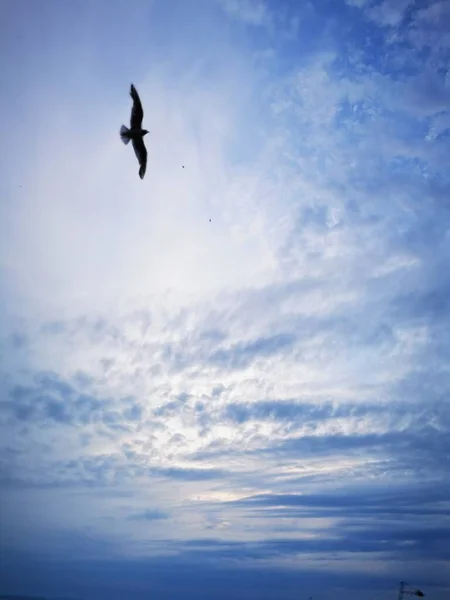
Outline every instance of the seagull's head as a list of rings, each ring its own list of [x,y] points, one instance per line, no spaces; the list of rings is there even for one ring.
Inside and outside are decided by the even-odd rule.
[[[142,131],[142,136],[144,137],[148,132],[149,134],[149,131],[145,129]]]

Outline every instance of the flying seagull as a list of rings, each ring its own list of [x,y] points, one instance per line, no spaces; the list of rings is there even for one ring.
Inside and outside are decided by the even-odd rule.
[[[130,120],[130,129],[123,125],[120,127],[120,136],[124,144],[128,144],[131,138],[134,151],[140,165],[139,174],[140,178],[143,179],[146,171],[147,161],[147,151],[142,138],[149,132],[145,129],[142,129],[143,111],[142,105],[137,91],[133,84],[131,84],[130,93],[133,103]]]

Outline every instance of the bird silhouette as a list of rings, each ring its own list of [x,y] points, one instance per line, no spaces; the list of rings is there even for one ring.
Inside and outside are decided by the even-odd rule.
[[[130,91],[130,95],[133,100],[133,104],[131,112],[130,123],[130,129],[123,124],[120,129],[120,136],[125,145],[131,140],[135,154],[140,165],[139,174],[140,178],[143,179],[146,171],[147,163],[147,151],[144,143],[143,138],[149,131],[142,129],[143,114],[144,116],[142,105],[137,91],[133,84],[131,84]]]

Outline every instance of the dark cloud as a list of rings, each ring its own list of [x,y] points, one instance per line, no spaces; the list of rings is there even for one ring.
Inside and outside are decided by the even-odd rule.
[[[77,382],[83,390],[89,385],[90,379],[79,374],[74,379],[74,385],[63,380],[56,374],[51,372],[42,372],[35,375],[31,384],[27,385],[17,384],[11,386],[4,401],[0,403],[0,409],[9,414],[19,421],[35,425],[40,424],[44,425],[61,424],[73,426],[92,424],[102,424],[112,428],[127,428],[127,423],[140,421],[142,417],[142,407],[132,398],[125,399],[121,404],[116,402],[109,398],[99,398],[87,392],[81,391],[74,386]]]
[[[370,415],[374,416],[385,414],[393,416],[393,412],[401,407],[389,407],[378,404],[334,404],[330,402],[316,403],[311,403],[292,400],[283,400],[267,400],[248,403],[228,403],[225,408],[223,416],[236,423],[242,423],[254,420],[270,420],[284,422],[310,424],[332,419],[347,418],[360,418]]]
[[[334,536],[319,536],[307,539],[280,539],[251,543],[218,541],[214,543],[210,540],[192,540],[189,545],[190,549],[188,553],[192,556],[207,555],[215,560],[222,559],[259,560],[301,554],[314,554],[333,555],[337,553],[345,553],[372,554],[385,553],[389,558],[413,556],[426,560],[447,560],[450,555],[447,544],[450,539],[450,527],[439,528],[409,529],[398,529],[387,526],[383,531],[371,527],[365,528],[334,531]]]
[[[208,359],[209,363],[224,369],[238,369],[245,368],[250,364],[259,358],[267,358],[281,353],[292,348],[296,340],[296,336],[293,334],[284,333],[265,338],[261,338],[247,343],[236,344],[230,348],[217,350]]]
[[[393,303],[393,307],[396,311],[398,318],[403,320],[408,319],[410,323],[427,323],[438,326],[441,322],[444,326],[450,314],[450,301],[449,297],[450,289],[450,285],[443,280],[439,286],[425,290],[419,290],[398,296]]]
[[[266,401],[244,404],[231,403],[224,408],[223,416],[238,425],[252,421],[268,421],[289,427],[289,436],[271,440],[267,437],[258,437],[256,449],[239,448],[212,442],[189,457],[193,460],[210,460],[229,457],[257,456],[271,464],[288,461],[333,460],[346,457],[370,460],[370,464],[358,472],[360,477],[372,475],[378,477],[396,472],[403,472],[427,480],[431,477],[446,477],[446,466],[450,459],[450,413],[445,397],[448,392],[448,381],[445,373],[424,373],[420,371],[400,381],[390,392],[394,397],[403,399],[392,404],[372,405],[363,403],[358,405],[344,404],[334,406],[329,403],[315,405],[298,403],[291,401]],[[366,423],[364,433],[315,433],[320,424],[342,420],[352,420],[356,428],[361,421]],[[308,433],[295,435],[296,429],[308,426]],[[428,404],[422,404],[423,395],[429,396]],[[292,485],[296,481],[297,476],[292,476]]]
[[[161,476],[183,481],[206,481],[216,479],[223,479],[230,474],[226,470],[213,468],[184,468],[168,467],[166,468],[162,467],[160,468],[153,468],[149,470],[149,475]]]
[[[41,456],[41,468],[37,471],[29,468],[26,461],[26,455],[11,448],[9,459],[5,450],[3,460],[0,460],[0,474],[1,484],[6,487],[17,488],[61,488],[77,486],[102,488],[130,482],[137,477],[142,480],[153,478],[172,480],[181,482],[195,482],[221,480],[230,477],[230,472],[221,468],[179,467],[148,467],[148,455],[131,450],[125,443],[121,453],[86,455],[79,458],[64,461],[55,459],[49,461]]]
[[[380,489],[375,486],[365,486],[358,490],[352,489],[342,489],[335,491],[317,493],[287,494],[262,494],[231,502],[232,506],[260,508],[267,517],[299,518],[304,517],[314,517],[319,518],[328,517],[353,519],[374,517],[378,518],[383,517],[395,519],[402,517],[442,517],[447,515],[450,502],[450,493],[446,490],[445,485],[428,485],[423,487],[416,484],[399,486],[394,491],[384,488]]]
[[[199,339],[206,342],[211,342],[217,344],[222,342],[227,339],[227,335],[225,332],[218,329],[207,329],[200,334]]]
[[[51,321],[43,324],[40,330],[45,334],[49,334],[53,335],[65,333],[67,330],[67,323],[63,321]]]
[[[46,562],[42,557],[32,558],[25,555],[9,558],[5,584],[10,589],[15,586],[28,593],[33,589],[44,589],[56,595],[67,589],[72,594],[86,598],[111,598],[118,600],[126,594],[129,598],[140,600],[152,595],[164,595],[171,600],[181,597],[209,599],[213,590],[216,597],[225,599],[232,596],[238,600],[271,599],[281,597],[294,600],[301,589],[306,596],[326,597],[330,594],[335,595],[343,594],[351,600],[356,600],[366,593],[392,595],[398,592],[398,574],[393,566],[387,568],[389,582],[381,575],[370,570],[370,564],[365,568],[343,570],[336,556],[319,572],[300,562],[295,569],[286,569],[265,565],[260,567],[251,559],[243,560],[247,556],[260,553],[251,550],[250,545],[235,543],[226,544],[215,540],[196,540],[189,547],[180,544],[176,556],[148,559],[106,559],[90,563],[77,557],[69,561]],[[447,583],[433,571],[406,569],[403,576],[416,583],[419,578],[421,589],[439,600],[443,600],[445,596],[439,588]],[[287,550],[296,548],[293,542],[274,542],[271,552],[276,552],[276,548]],[[19,580],[20,575],[26,569],[27,580]]]
[[[195,336],[190,335],[186,337],[178,344],[167,344],[163,351],[163,360],[171,371],[179,371],[206,364],[225,370],[237,370],[246,368],[258,359],[268,358],[289,351],[295,345],[296,337],[293,333],[283,333],[256,339],[246,342],[239,342],[227,347],[220,347],[220,342],[226,339],[226,335],[212,335],[209,330],[204,331],[200,328]],[[208,315],[212,319],[214,315]]]
[[[134,421],[140,421],[142,418],[143,413],[142,408],[139,404],[133,404],[133,405],[123,411],[123,415],[127,420]]]
[[[102,316],[90,316],[83,316],[65,321],[61,320],[57,320],[45,322],[41,327],[41,332],[43,335],[58,336],[66,336],[70,338],[87,339],[93,344],[97,344],[106,340],[116,342],[125,340],[123,335],[115,325]]]
[[[75,385],[83,389],[88,387],[92,385],[94,382],[94,378],[88,373],[81,371],[77,371],[79,372],[76,372],[72,379]]]
[[[20,332],[13,332],[9,337],[9,341],[13,349],[17,350],[21,350],[27,345],[28,341],[28,337],[24,334]]]
[[[162,417],[172,415],[178,413],[183,407],[189,398],[188,394],[183,393],[176,396],[176,397],[173,401],[169,402],[154,410],[154,415],[157,417]]]
[[[141,512],[133,514],[129,517],[129,520],[140,521],[151,521],[164,520],[169,518],[168,514],[162,511],[152,509],[148,509]]]
[[[441,473],[450,457],[450,442],[447,429],[443,430],[436,426],[429,425],[416,429],[412,428],[404,431],[392,431],[384,433],[370,433],[342,435],[305,435],[282,441],[277,444],[273,444],[262,450],[256,451],[274,459],[282,456],[299,459],[319,456],[323,457],[337,455],[358,456],[365,455],[379,458],[388,457],[394,464],[390,467],[398,466],[414,472],[425,474],[430,468],[436,473]]]

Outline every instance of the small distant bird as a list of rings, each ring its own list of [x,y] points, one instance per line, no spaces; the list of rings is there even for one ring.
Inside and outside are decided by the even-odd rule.
[[[130,120],[130,129],[123,125],[120,127],[120,136],[122,141],[127,145],[131,138],[134,151],[140,166],[139,173],[140,178],[143,179],[146,171],[147,161],[147,151],[144,143],[143,138],[149,131],[142,129],[143,111],[142,105],[137,91],[133,84],[131,84],[130,91],[130,95],[133,100],[133,105]]]

